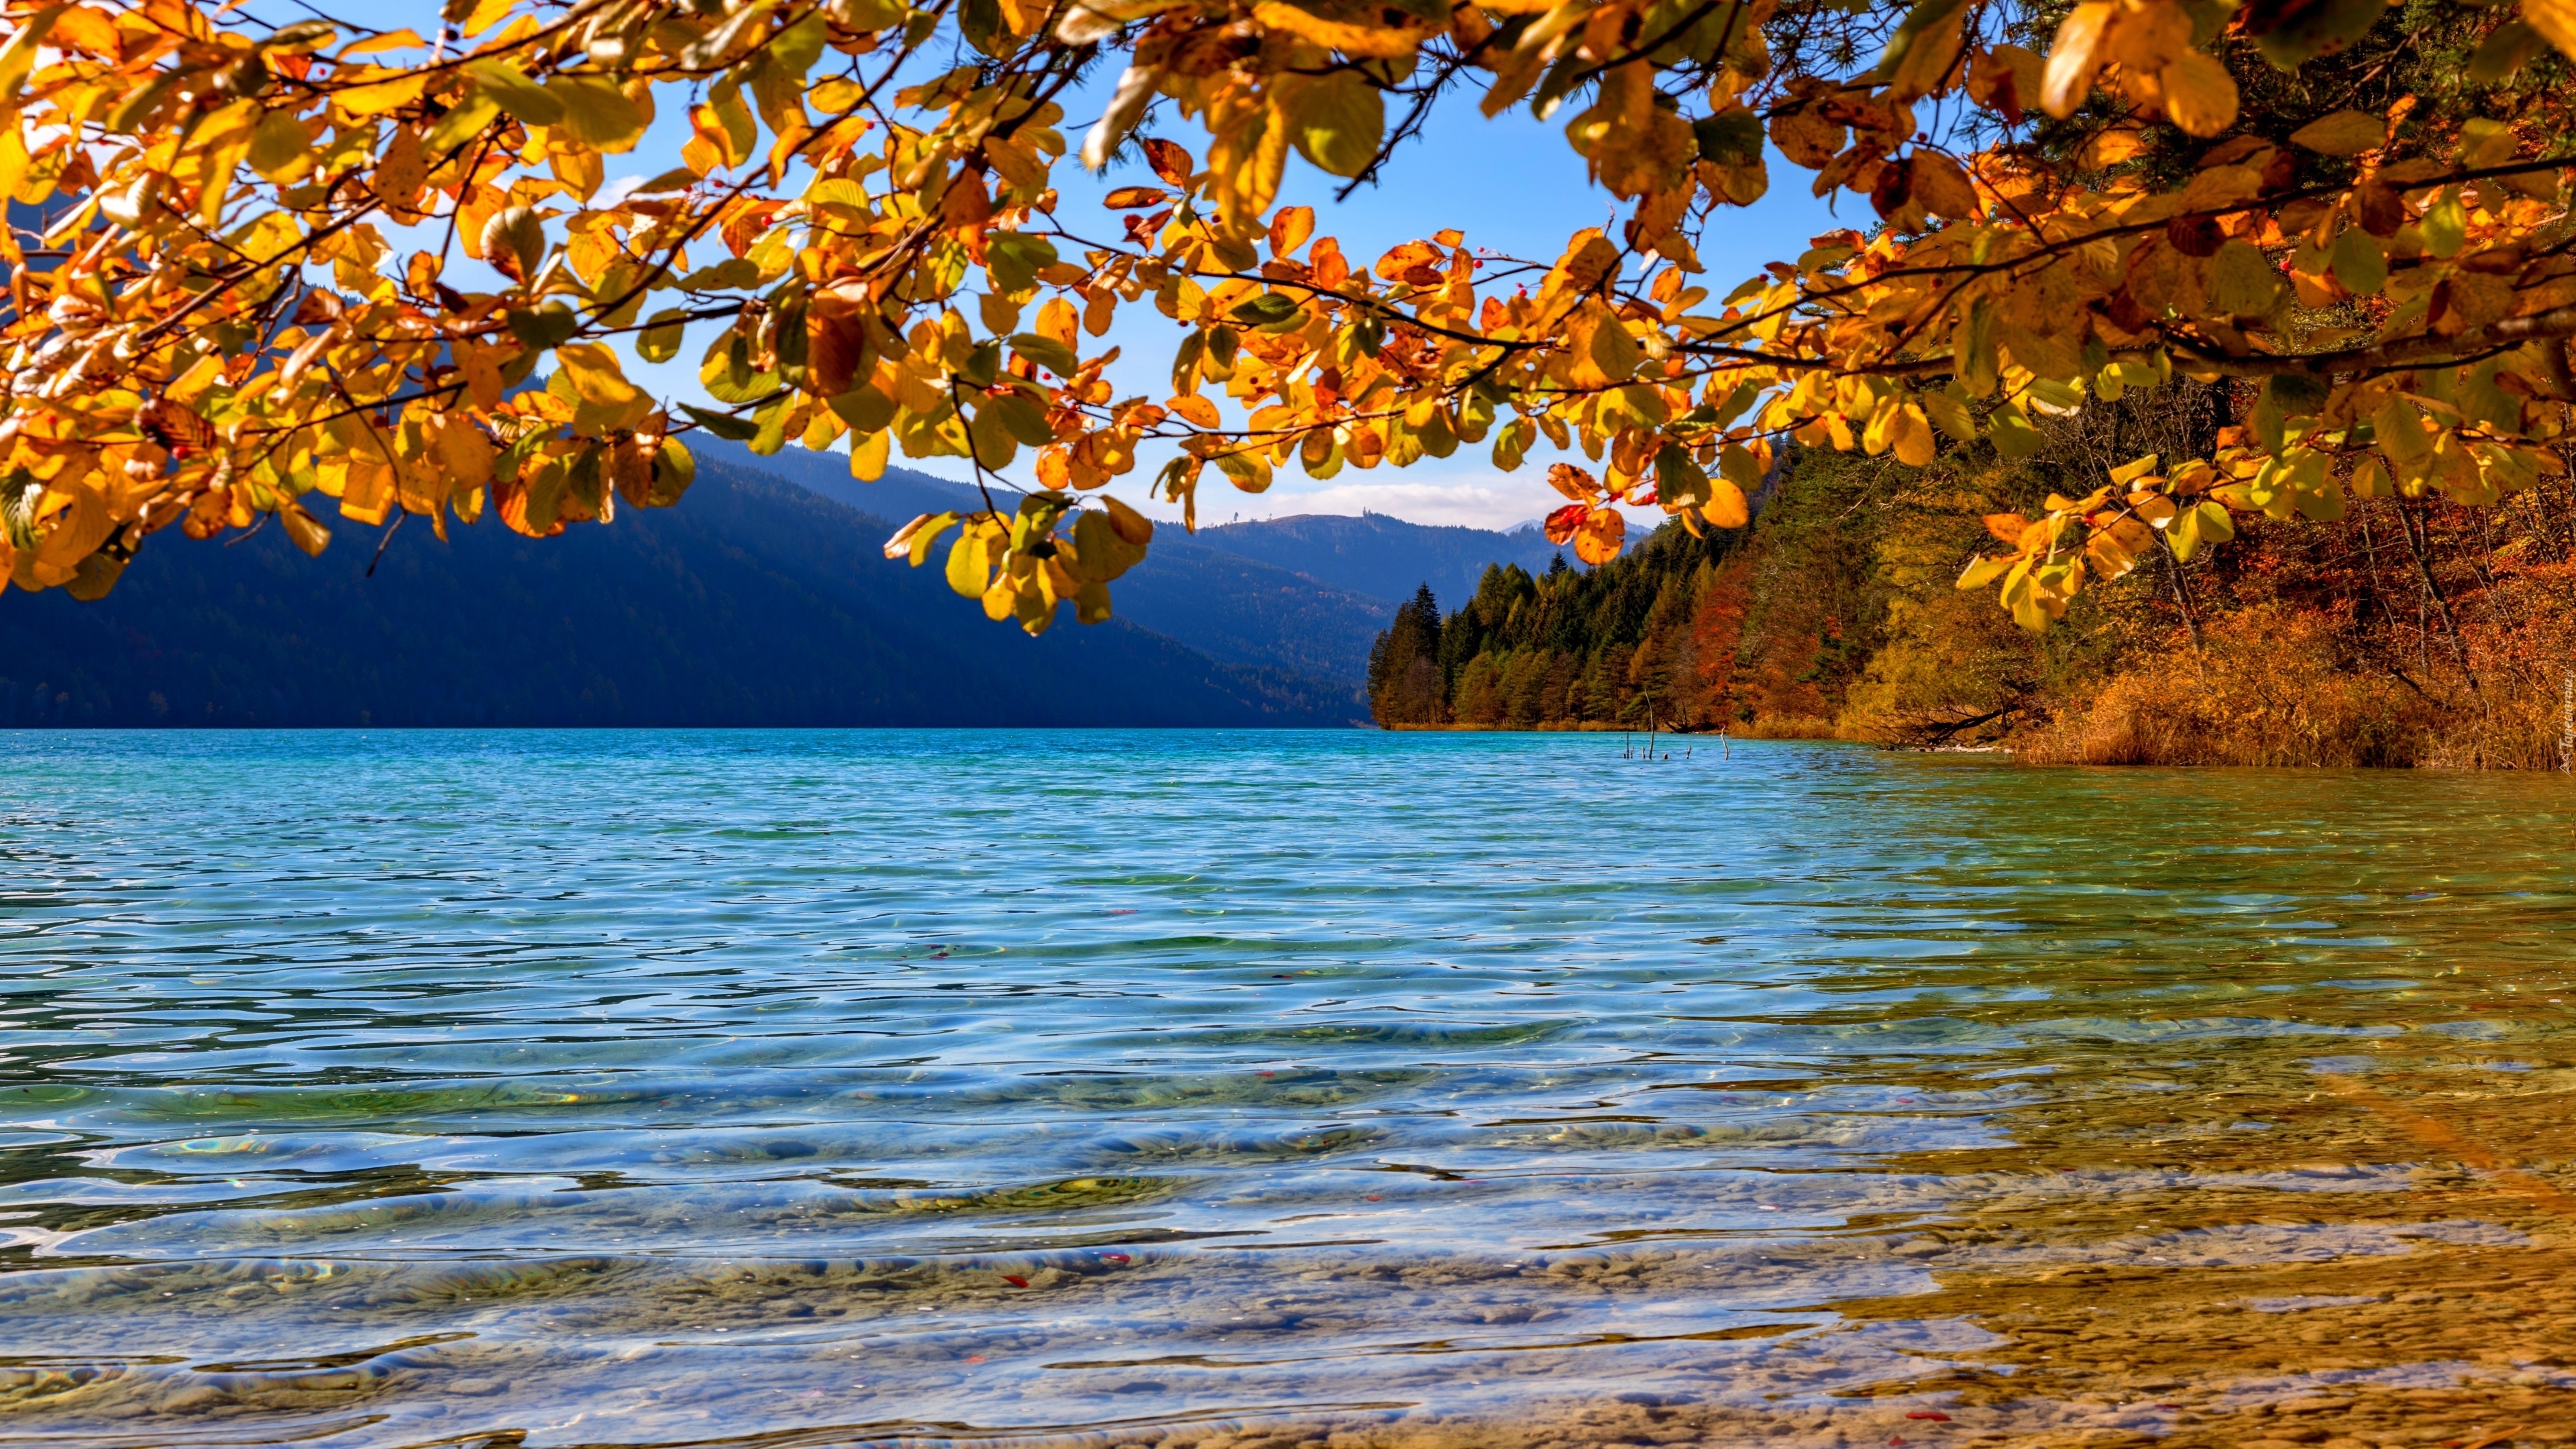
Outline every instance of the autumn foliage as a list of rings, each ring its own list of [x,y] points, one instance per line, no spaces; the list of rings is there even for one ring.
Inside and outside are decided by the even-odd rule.
[[[0,241],[9,275],[0,506],[9,581],[96,597],[159,531],[205,539],[272,520],[317,553],[338,520],[501,524],[537,536],[681,498],[691,432],[848,451],[860,477],[905,457],[962,459],[982,479],[1028,454],[1040,490],[977,512],[917,519],[887,545],[1035,633],[1067,603],[1096,621],[1153,530],[1116,492],[1140,480],[1191,518],[1208,477],[1257,492],[1287,465],[1317,477],[1482,448],[1504,469],[1543,449],[1565,503],[1548,528],[1589,560],[1620,551],[1623,505],[1657,507],[1691,530],[1738,528],[1785,438],[1923,467],[1947,447],[2029,456],[2046,422],[2184,378],[2234,385],[2244,401],[2201,453],[2123,458],[1987,525],[1999,549],[1964,576],[2041,631],[2089,587],[2226,542],[2242,515],[2333,521],[2356,496],[2492,505],[2562,471],[2576,305],[2558,52],[2576,52],[2572,0],[2472,9],[2345,0],[2101,0],[2040,10],[1969,0],[1882,7],[1825,0],[828,0],[450,0],[432,36],[311,19],[276,28],[191,0],[9,1],[0,64],[0,188],[41,219]],[[1291,152],[1331,175],[1365,180],[1406,137],[1466,106],[1555,118],[1622,220],[1576,232],[1555,258],[1510,259],[1438,226],[1374,259],[1346,256],[1306,208],[1275,205]],[[1704,276],[1702,229],[1765,193],[1775,155],[1876,213],[1743,281]],[[1119,396],[1100,339],[1116,309],[1141,302],[1185,325],[1157,395]],[[2379,102],[2353,56],[2398,54],[2434,30],[2466,53],[2465,83]],[[696,322],[716,330],[698,373],[716,408],[664,403],[629,381],[622,357],[671,358]],[[606,170],[667,110],[692,128],[677,170],[610,187]],[[1133,179],[1108,195],[1114,224],[1059,208],[1066,153]],[[1076,147],[1065,105],[1089,94],[1103,106]]]

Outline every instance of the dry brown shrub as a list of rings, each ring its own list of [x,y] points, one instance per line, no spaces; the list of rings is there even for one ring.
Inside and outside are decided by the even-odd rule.
[[[2265,605],[2211,622],[2199,650],[2185,640],[2117,674],[2086,701],[2015,741],[2018,758],[2033,763],[2272,766],[2408,766],[2425,763],[2451,712],[2396,677],[2365,669],[2345,648],[2332,618]]]
[[[1783,740],[1831,740],[1849,738],[1839,730],[1835,718],[1809,715],[1758,716],[1755,721],[1733,724],[1727,731],[1736,737]]]

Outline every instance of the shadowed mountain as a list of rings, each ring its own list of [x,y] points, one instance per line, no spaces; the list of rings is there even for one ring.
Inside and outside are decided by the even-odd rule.
[[[1537,530],[1503,532],[1468,527],[1424,525],[1376,514],[1359,516],[1305,515],[1201,528],[1198,538],[1206,544],[1297,572],[1320,583],[1391,602],[1408,599],[1426,581],[1445,606],[1457,606],[1473,595],[1487,565],[1517,563],[1534,574],[1544,574],[1559,551]]]
[[[1159,527],[1147,558],[1110,588],[1117,617],[1182,642],[1226,663],[1278,668],[1357,684],[1364,677],[1370,643],[1393,615],[1392,602],[1320,581],[1276,560],[1264,561],[1207,541],[1209,529],[1194,538],[1177,527]],[[985,507],[975,487],[893,467],[875,483],[850,478],[845,454],[790,449],[762,458],[740,445],[709,441],[699,453],[781,477],[860,511],[902,521],[922,513]],[[993,503],[1005,511],[1015,508],[1017,494],[996,488]]]
[[[1087,629],[1065,621],[1038,640],[992,621],[947,588],[940,570],[886,562],[878,547],[894,525],[711,457],[680,508],[624,511],[611,526],[576,526],[554,540],[526,540],[489,521],[440,541],[417,519],[391,540],[372,579],[365,572],[379,535],[344,522],[323,558],[305,559],[273,528],[228,547],[155,537],[106,600],[84,605],[58,590],[0,595],[9,646],[0,656],[0,725],[535,726],[746,725],[769,726],[1340,726],[1364,714],[1347,687],[1323,679],[1222,661],[1121,620]]]
[[[1544,574],[1559,551],[1533,524],[1510,532],[1420,524],[1373,513],[1359,517],[1308,515],[1202,527],[1194,536],[1170,526],[1159,527],[1148,559],[1112,588],[1118,615],[1230,662],[1289,668],[1333,678],[1361,679],[1371,643],[1401,602],[1427,581],[1445,604],[1461,604],[1475,593],[1487,565],[1518,563],[1534,574]],[[981,509],[984,497],[973,486],[894,466],[876,483],[850,478],[845,455],[790,448],[764,458],[737,444],[709,441],[700,453],[778,475],[862,511],[899,519],[950,509]],[[1015,507],[1016,494],[996,488],[992,501],[1006,511]]]

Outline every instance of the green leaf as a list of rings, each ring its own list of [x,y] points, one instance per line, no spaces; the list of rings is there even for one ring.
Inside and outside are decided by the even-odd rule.
[[[961,0],[957,13],[959,34],[978,51],[989,56],[999,56],[1006,53],[1008,37],[1002,28],[999,0]]]
[[[717,437],[730,441],[745,442],[756,436],[760,428],[752,422],[730,414],[700,408],[690,404],[682,403],[677,406],[700,426]]]
[[[827,406],[859,436],[864,437],[883,432],[893,421],[898,409],[897,403],[870,384],[863,384],[828,400]]]
[[[986,265],[996,287],[1008,294],[1025,293],[1034,286],[1037,272],[1059,260],[1057,250],[1047,238],[1017,232],[995,231],[986,237]]]
[[[64,585],[67,595],[80,602],[95,602],[105,597],[113,588],[125,569],[127,561],[100,548],[79,560],[74,577]]]
[[[1758,460],[1749,450],[1739,445],[1730,443],[1721,448],[1719,456],[1720,474],[1749,496],[1757,491],[1763,483],[1763,470]]]
[[[1246,327],[1261,329],[1277,327],[1301,315],[1302,309],[1297,301],[1285,295],[1273,292],[1259,295],[1238,304],[1230,310],[1229,316]]]
[[[748,343],[739,332],[728,332],[713,343],[706,355],[699,374],[702,385],[716,401],[732,404],[752,403],[765,398],[777,390],[780,382],[774,373],[751,371],[748,362]]]
[[[2243,317],[2268,316],[2280,300],[2283,288],[2281,277],[2261,251],[2243,240],[2229,239],[2210,262],[2208,291],[2211,305],[2218,312]]]
[[[695,464],[693,456],[679,440],[665,437],[660,444],[653,463],[653,484],[649,495],[644,501],[646,507],[667,507],[677,503],[694,480]]]
[[[1055,441],[1044,411],[1034,399],[1016,390],[986,398],[981,405],[980,414],[991,417],[1019,442],[1034,447],[1041,447]]]
[[[2223,504],[2213,501],[2203,501],[2196,510],[2199,520],[2199,528],[2205,540],[2214,542],[2232,539],[2235,532],[2230,514]]]
[[[2419,225],[2427,250],[2436,257],[2446,259],[2456,255],[2464,244],[2467,221],[2460,188],[2454,186],[2445,189],[2420,220]]]
[[[656,313],[639,336],[637,346],[639,355],[647,362],[658,363],[667,361],[677,354],[684,337],[686,314],[683,309],[671,308]]]
[[[514,336],[530,349],[540,351],[560,346],[579,331],[579,320],[570,308],[561,303],[549,303],[536,309],[513,309],[507,313],[507,324]]]
[[[1874,78],[1882,82],[1893,79],[1897,68],[1917,41],[1928,33],[1936,32],[1959,12],[1967,0],[1920,0],[1907,14],[1887,43],[1877,65]]]
[[[991,405],[996,400],[986,399],[983,406],[976,408],[967,419],[967,433],[974,457],[986,470],[997,471],[1007,468],[1016,457],[1019,441],[1002,413]]]
[[[2470,79],[2482,84],[2495,85],[2509,80],[2533,58],[2547,50],[2549,41],[2542,33],[2523,20],[2515,19],[2507,22],[2490,34],[2471,57],[2466,68]]]
[[[1070,377],[1079,370],[1080,360],[1077,352],[1071,347],[1055,339],[1032,333],[1016,333],[1009,338],[1010,345],[1015,352],[1060,377]]]
[[[2277,454],[2286,446],[2285,419],[2273,390],[2267,386],[2257,399],[2249,420],[2250,426],[2267,451]]]
[[[1955,440],[1964,443],[1974,441],[1978,435],[1977,420],[1964,401],[1945,390],[1926,390],[1917,396],[1928,418],[1935,426]]]
[[[781,31],[764,46],[763,50],[770,63],[781,68],[792,78],[801,81],[820,57],[830,37],[823,6],[817,6],[808,10],[801,20]]]
[[[785,424],[791,398],[782,394],[757,408],[753,420],[757,426],[748,446],[753,453],[762,456],[774,455],[783,449],[785,442]]]
[[[2175,558],[2179,561],[2188,562],[2198,550],[2202,541],[2200,532],[2202,516],[2199,505],[2181,511],[2165,532]]]
[[[1376,155],[1384,131],[1384,106],[1381,94],[1354,70],[1337,70],[1295,88],[1287,98],[1287,114],[1291,139],[1302,156],[1329,175],[1358,177]]]
[[[502,110],[528,125],[554,126],[563,121],[566,108],[564,98],[538,85],[514,67],[501,60],[481,60],[468,63],[465,68],[478,90]]]
[[[585,76],[558,76],[546,83],[545,92],[561,104],[560,129],[576,142],[604,152],[617,153],[633,149],[651,119],[646,111],[608,79]]]
[[[426,147],[432,156],[443,155],[461,146],[478,134],[500,114],[500,108],[486,92],[470,95],[442,117],[426,138]],[[271,117],[281,117],[287,121],[299,140],[303,139],[302,126],[293,124],[293,116],[272,112]],[[268,118],[263,118],[261,131],[268,131]],[[254,151],[259,146],[255,138]]]
[[[2388,9],[2383,0],[2310,0],[2304,3],[2254,5],[2241,13],[2245,28],[2256,37],[2258,49],[2271,64],[2284,72],[2295,71],[2303,61],[2343,50],[2361,38]]]
[[[728,258],[720,262],[691,272],[681,279],[679,285],[684,290],[694,292],[734,290],[754,286],[760,281],[760,268],[747,258]]]
[[[1748,108],[1738,108],[1695,120],[1692,124],[1700,158],[1719,165],[1750,165],[1763,159],[1763,133],[1759,114]]]
[[[1714,491],[1707,475],[1680,446],[1667,443],[1659,450],[1656,459],[1657,501],[1668,509],[1704,506],[1714,498]]]
[[[1988,419],[1988,437],[1999,455],[2008,460],[2016,460],[2037,453],[2044,444],[2018,405],[2008,402],[1998,406]]]
[[[2358,297],[2377,296],[2385,286],[2388,274],[2386,257],[2379,241],[2357,226],[2347,226],[2337,237],[2330,251],[2330,267],[2338,282]]]

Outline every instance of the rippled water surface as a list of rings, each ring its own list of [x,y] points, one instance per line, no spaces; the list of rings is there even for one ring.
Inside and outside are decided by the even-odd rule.
[[[1829,746],[1692,742],[1649,766],[1603,735],[536,733],[0,735],[0,1441],[111,1446],[1126,1444],[1241,1446],[2560,1443],[2576,1435],[2576,1065],[2565,999],[2576,948],[2576,785],[2561,777],[2046,771]]]

